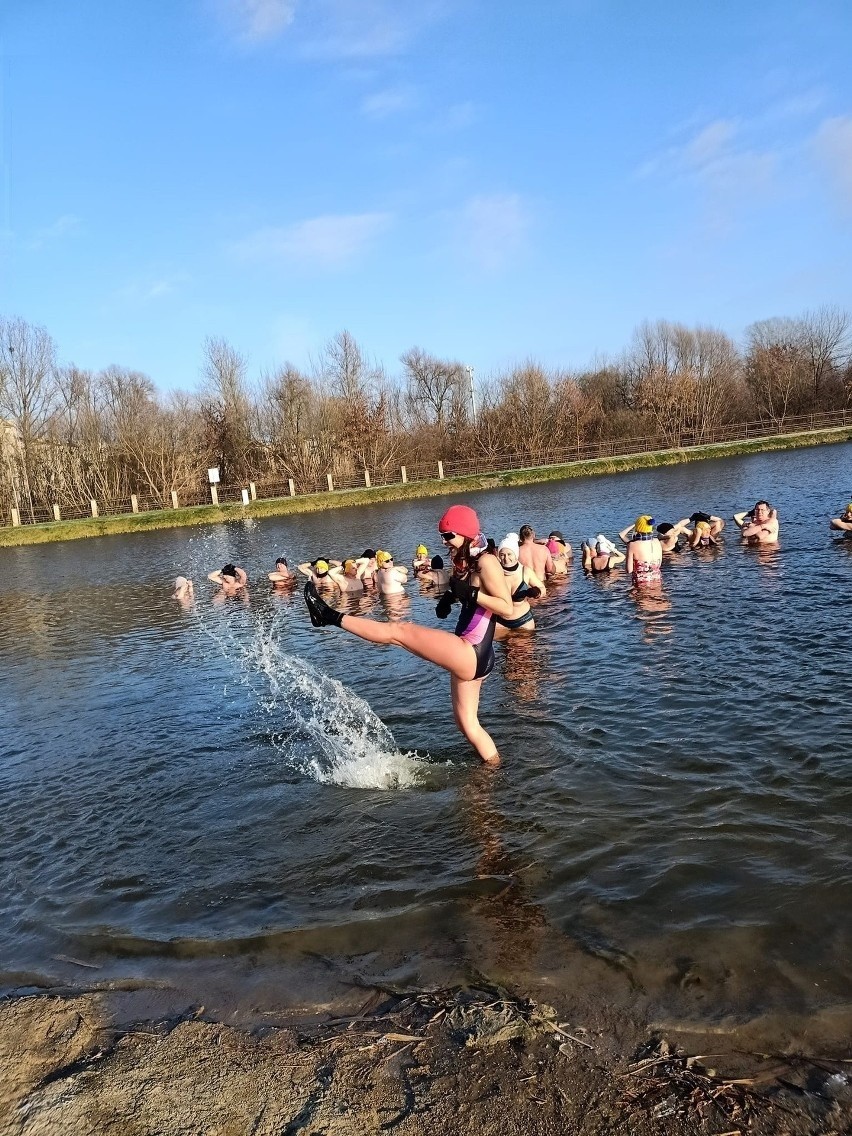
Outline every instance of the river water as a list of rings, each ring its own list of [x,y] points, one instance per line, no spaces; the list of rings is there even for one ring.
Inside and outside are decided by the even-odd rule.
[[[614,532],[643,511],[673,521],[699,508],[728,516],[764,495],[777,506],[783,527],[777,550],[743,548],[730,522],[721,550],[673,558],[666,568],[662,602],[638,603],[623,576],[587,580],[579,568],[538,607],[535,635],[497,646],[498,666],[484,687],[481,714],[505,758],[499,773],[483,771],[453,726],[445,674],[401,651],[371,647],[335,630],[312,630],[300,594],[274,594],[264,578],[279,552],[293,561],[384,546],[406,561],[421,540],[436,552],[441,499],[0,551],[0,785],[3,807],[0,877],[0,966],[6,990],[86,977],[58,955],[97,965],[104,978],[242,968],[242,974],[283,966],[306,1000],[339,981],[438,984],[484,974],[504,981],[532,976],[566,989],[610,972],[662,1013],[708,1021],[724,1016],[832,1016],[848,1011],[852,997],[852,855],[849,838],[852,685],[847,659],[852,543],[831,537],[826,524],[851,495],[852,446],[846,444],[469,495],[495,538],[527,521],[541,533],[560,527],[576,547],[586,533]],[[230,559],[246,567],[252,583],[247,601],[216,602],[204,575]],[[434,600],[412,584],[400,610],[361,600],[375,618],[410,618],[434,625]],[[196,579],[197,603],[187,610],[170,598],[170,580],[179,572]]]

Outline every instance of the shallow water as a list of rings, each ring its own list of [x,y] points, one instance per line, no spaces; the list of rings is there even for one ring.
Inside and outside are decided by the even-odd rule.
[[[587,581],[579,568],[538,607],[536,635],[497,646],[498,664],[483,693],[482,716],[505,755],[501,772],[484,775],[454,729],[444,674],[401,651],[370,647],[338,632],[312,630],[299,595],[271,593],[264,576],[279,552],[297,560],[388,546],[404,561],[421,539],[437,552],[434,523],[444,504],[435,500],[3,551],[0,590],[0,785],[4,806],[0,869],[0,957],[7,987],[57,976],[57,953],[95,962],[107,973],[156,973],[170,958],[197,965],[226,956],[260,964],[319,957],[330,974],[340,965],[374,979],[439,983],[485,966],[504,978],[547,970],[549,982],[577,982],[570,949],[625,976],[658,1005],[692,1015],[822,1012],[851,1003],[850,681],[846,650],[852,542],[830,537],[827,526],[852,489],[852,445],[839,445],[470,495],[493,536],[530,521],[540,532],[558,526],[576,546],[588,532],[614,532],[642,511],[673,520],[700,507],[729,517],[764,494],[778,506],[783,536],[778,550],[742,548],[732,524],[719,551],[682,555],[666,567],[663,602],[637,602],[622,575]],[[253,582],[248,600],[217,603],[204,574],[229,560],[245,565]],[[413,584],[397,609],[370,598],[359,605],[378,618],[412,618],[434,625],[434,600]],[[187,611],[170,598],[169,580],[180,572],[196,579],[197,603]]]

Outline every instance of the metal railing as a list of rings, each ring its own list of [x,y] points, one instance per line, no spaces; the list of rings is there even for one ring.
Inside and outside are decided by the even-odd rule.
[[[178,508],[189,508],[216,503],[229,504],[287,497],[328,493],[330,483],[334,492],[383,486],[414,481],[437,480],[559,466],[649,452],[694,448],[702,446],[852,426],[852,409],[785,418],[782,422],[752,422],[728,424],[697,432],[670,433],[616,439],[535,451],[483,454],[469,458],[415,463],[397,467],[365,471],[344,477],[325,475],[314,480],[292,481],[285,472],[278,476],[265,475],[242,485],[217,485],[213,496],[210,486],[199,486],[193,491],[180,493]],[[37,524],[65,520],[169,510],[175,508],[171,498],[164,500],[163,495],[138,493],[129,498],[90,502],[88,506],[40,503],[30,512],[29,506],[1,519],[0,525]]]

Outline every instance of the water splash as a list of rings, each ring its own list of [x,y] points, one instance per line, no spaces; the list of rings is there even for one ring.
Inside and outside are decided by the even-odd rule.
[[[403,753],[397,747],[392,733],[365,701],[339,681],[330,678],[299,657],[287,654],[280,648],[274,620],[267,627],[256,623],[249,643],[226,642],[211,632],[226,656],[240,660],[241,682],[254,690],[259,708],[273,720],[272,743],[288,765],[314,781],[354,788],[398,789],[423,783],[429,766],[415,753]]]

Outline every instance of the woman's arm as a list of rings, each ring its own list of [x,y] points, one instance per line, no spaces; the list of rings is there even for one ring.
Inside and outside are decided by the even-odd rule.
[[[480,580],[479,593],[477,599],[479,605],[495,614],[510,619],[512,615],[513,605],[509,584],[506,578],[501,565],[495,556],[485,555],[479,561],[477,568]]]
[[[207,579],[215,583],[222,584],[222,575],[221,570],[217,570],[209,573],[208,572]]]
[[[542,598],[546,595],[546,585],[538,576],[536,572],[531,568],[523,568],[525,581],[529,587],[538,590]]]
[[[631,524],[619,532],[619,536],[621,540],[625,545],[629,545],[630,540],[634,525]]]
[[[610,553],[609,564],[610,568],[622,563],[625,559],[625,554],[619,550],[615,549]]]

